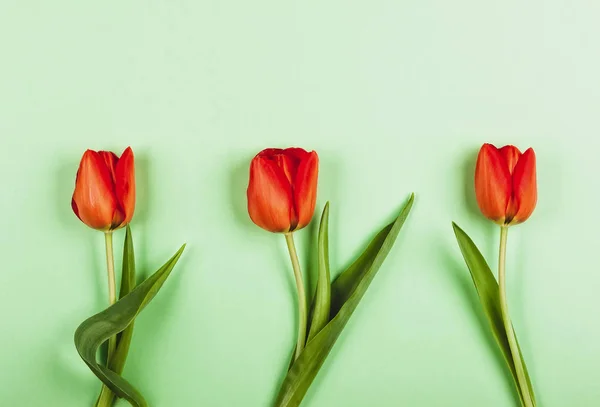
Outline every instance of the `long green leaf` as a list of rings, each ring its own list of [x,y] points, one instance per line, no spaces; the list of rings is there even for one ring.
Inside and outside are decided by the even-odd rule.
[[[183,245],[171,259],[156,272],[129,293],[105,310],[91,317],[82,323],[75,332],[75,345],[80,356],[96,376],[118,396],[126,399],[133,407],[148,407],[142,395],[128,382],[115,372],[97,363],[96,358],[97,351],[103,342],[127,328],[144,308],[154,297],[169,275],[183,252],[185,245]]]
[[[123,259],[122,274],[119,298],[121,299],[131,292],[135,287],[135,260],[132,236],[130,227],[127,224],[126,234],[123,252]],[[134,325],[134,320],[127,327],[127,328],[117,335],[117,346],[114,354],[109,363],[109,369],[119,374],[123,371],[132,338]]]
[[[126,228],[126,233],[123,251],[123,259],[119,297],[121,299],[132,291],[135,286],[135,259],[132,235],[129,223]],[[130,345],[133,333],[134,323],[133,321],[126,329],[117,335],[117,345],[114,353],[108,363],[108,368],[116,373],[121,374],[124,368]],[[114,394],[104,384],[95,406],[103,405],[104,400],[108,400],[108,406],[113,404]]]
[[[517,375],[513,357],[508,341],[506,329],[503,322],[502,313],[500,305],[499,287],[495,277],[483,256],[469,236],[457,225],[453,223],[454,231],[462,254],[468,267],[485,314],[490,325],[493,335],[497,342],[512,375],[521,403],[524,403],[522,391],[518,384]],[[527,369],[521,352],[519,352],[521,357],[521,362],[527,381],[530,393],[534,398],[534,393]]]
[[[330,315],[331,290],[329,256],[328,237],[329,202],[327,202],[323,211],[320,224],[318,239],[318,278],[314,306],[308,339],[309,342],[329,321]]]
[[[411,209],[415,195],[411,195],[410,199],[394,222],[382,230],[365,251],[342,275],[360,276],[359,280],[350,284],[345,283],[351,280],[347,277],[342,277],[343,287],[353,287],[346,300],[332,320],[309,342],[304,350],[288,372],[282,385],[275,404],[276,407],[295,407],[299,406],[308,389],[345,326],[392,247]],[[348,293],[344,290],[339,289],[338,293],[343,297]]]
[[[331,315],[335,316],[354,291],[360,282],[362,278],[369,269],[375,260],[376,256],[390,232],[394,223],[388,225],[384,228],[376,235],[360,257],[335,279],[332,285],[331,302]]]

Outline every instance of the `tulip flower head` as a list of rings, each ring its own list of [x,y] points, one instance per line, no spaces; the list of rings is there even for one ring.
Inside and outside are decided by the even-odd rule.
[[[522,154],[517,147],[510,145],[505,146],[499,149],[490,144],[484,144],[480,150],[477,161],[475,175],[475,191],[478,204],[483,215],[497,223],[506,226],[521,223],[528,219],[535,208],[537,200],[536,169],[536,159],[534,151],[531,147]]]
[[[89,227],[106,232],[123,227],[129,223],[133,216],[135,205],[135,190],[134,157],[132,150],[129,146],[119,158],[113,152],[87,150],[82,157],[77,173],[74,192],[72,199],[72,208],[77,217]]]
[[[318,157],[316,151],[308,152],[300,148],[291,148],[283,149],[269,148],[258,153],[251,162],[249,184],[247,189],[248,209],[250,217],[255,224],[266,230],[277,233],[287,233],[305,227],[311,220],[315,209],[318,172]]]

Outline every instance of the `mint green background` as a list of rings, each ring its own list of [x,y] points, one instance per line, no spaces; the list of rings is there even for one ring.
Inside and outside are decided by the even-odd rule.
[[[411,191],[417,192],[415,208],[396,245],[314,383],[303,405],[312,407],[415,406],[516,406],[515,393],[482,317],[476,295],[451,230],[453,219],[471,235],[491,264],[496,264],[497,229],[477,212],[471,184],[476,151],[483,141],[537,149],[540,203],[531,219],[509,233],[508,289],[511,312],[541,407],[598,406],[600,398],[599,266],[598,209],[600,59],[598,55],[600,4],[596,0],[422,1],[136,1],[104,2],[20,0],[0,3],[0,172],[2,179],[0,305],[0,402],[1,406],[91,406],[100,383],[77,356],[72,336],[79,323],[107,304],[102,235],[83,226],[70,211],[70,200],[78,161],[85,148],[121,150],[131,144],[137,158],[138,202],[133,225],[139,267],[148,275],[186,241],[189,249],[158,297],[139,318],[125,374],[155,406],[269,407],[282,379],[295,334],[295,305],[292,276],[282,237],[264,232],[250,223],[245,208],[248,160],[263,147],[297,145],[317,150],[321,160],[318,211],[331,200],[331,261],[336,273],[350,262],[372,234],[390,220]],[[297,234],[306,273],[314,226]]]

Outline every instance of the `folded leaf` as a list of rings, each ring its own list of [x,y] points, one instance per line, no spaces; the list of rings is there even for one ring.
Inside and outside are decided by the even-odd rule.
[[[148,407],[142,395],[128,382],[118,374],[105,367],[98,364],[96,360],[96,353],[101,344],[112,336],[124,331],[144,308],[154,297],[169,275],[183,252],[185,245],[183,245],[171,259],[156,272],[129,293],[105,310],[91,317],[82,323],[75,332],[75,345],[80,356],[96,376],[119,397],[124,398],[134,407]]]
[[[330,322],[311,340],[287,373],[275,403],[275,407],[295,407],[299,406],[308,389],[345,326],[392,247],[411,209],[415,195],[411,195],[410,199],[394,222],[383,229],[369,245],[365,251],[333,284],[337,291],[337,301],[346,298],[343,304]],[[341,278],[342,283],[336,283]]]
[[[519,386],[513,356],[509,344],[506,329],[503,322],[500,300],[499,288],[495,277],[488,265],[483,256],[469,236],[459,227],[453,222],[454,231],[461,251],[472,277],[477,292],[485,314],[492,330],[493,335],[497,342],[501,350],[512,375],[522,404],[524,403],[522,391]],[[525,363],[520,352],[520,358],[525,374],[530,394],[534,397],[533,389]]]
[[[331,290],[329,258],[328,237],[329,202],[327,202],[323,211],[319,228],[318,243],[318,279],[315,298],[313,306],[313,311],[308,340],[309,341],[329,322],[330,314]]]

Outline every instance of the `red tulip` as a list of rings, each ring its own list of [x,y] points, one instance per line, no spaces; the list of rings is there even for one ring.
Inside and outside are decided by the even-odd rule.
[[[308,152],[300,148],[294,148],[280,149],[270,148],[262,151],[253,158],[250,167],[250,177],[247,192],[249,214],[253,222],[260,227],[268,231],[285,233],[300,229],[306,226],[312,218],[315,209],[318,171],[318,157],[316,152]]]
[[[486,217],[501,225],[509,225],[523,222],[529,218],[535,208],[537,200],[536,171],[536,158],[532,147],[522,153],[514,146],[508,145],[499,149],[490,144],[484,144],[479,152],[475,174],[475,188],[477,201],[481,211]]]
[[[135,206],[135,189],[134,158],[132,150],[129,146],[119,159],[113,152],[87,150],[82,157],[77,174],[74,193],[72,199],[72,207],[74,212],[81,221],[92,228],[104,231],[108,231],[120,228],[128,224],[132,218]]]

